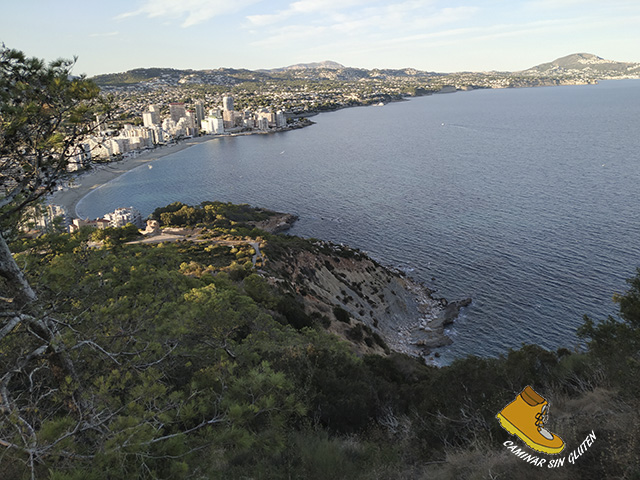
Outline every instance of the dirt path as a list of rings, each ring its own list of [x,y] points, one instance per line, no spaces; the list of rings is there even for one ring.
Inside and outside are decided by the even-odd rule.
[[[207,243],[213,245],[223,245],[233,247],[243,245],[249,245],[256,251],[252,258],[252,263],[255,268],[258,258],[264,265],[264,258],[259,246],[259,242],[248,240],[222,240],[210,239],[194,238],[194,234],[162,233],[158,235],[150,236],[138,240],[125,243],[129,245],[140,244],[154,244],[166,242],[175,242],[183,240],[191,241],[195,243]]]
[[[258,242],[248,242],[248,244],[252,246],[254,249],[256,253],[252,256],[252,261],[254,268],[256,265],[258,257],[261,261],[261,264],[264,265],[264,258],[260,250]]]

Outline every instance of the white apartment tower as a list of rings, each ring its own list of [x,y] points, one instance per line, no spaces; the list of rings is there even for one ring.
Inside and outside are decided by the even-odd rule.
[[[143,124],[145,128],[150,128],[160,123],[157,113],[153,112],[143,112],[142,116],[143,120]]]

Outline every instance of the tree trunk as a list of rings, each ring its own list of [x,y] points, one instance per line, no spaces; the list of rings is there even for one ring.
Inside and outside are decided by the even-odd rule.
[[[7,291],[1,294],[5,301],[11,301],[16,310],[20,310],[37,299],[37,296],[15,261],[7,244],[0,232],[0,276],[5,280]]]

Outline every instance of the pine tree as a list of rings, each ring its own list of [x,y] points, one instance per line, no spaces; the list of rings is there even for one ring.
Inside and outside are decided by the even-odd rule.
[[[6,236],[27,207],[39,201],[51,191],[73,157],[80,142],[96,129],[95,114],[106,112],[107,104],[100,96],[98,86],[85,78],[70,75],[76,60],[58,60],[48,64],[36,58],[28,58],[21,52],[1,46],[0,53],[0,359],[0,411],[4,415],[0,427],[0,446],[25,453],[33,478],[34,466],[43,450],[37,439],[37,431],[43,419],[34,413],[45,399],[65,383],[67,401],[75,405],[78,412],[86,410],[87,406],[78,389],[71,387],[77,380],[76,368],[64,348],[59,324],[38,300],[38,296],[15,261],[7,244]],[[33,382],[45,370],[51,381],[38,385]]]

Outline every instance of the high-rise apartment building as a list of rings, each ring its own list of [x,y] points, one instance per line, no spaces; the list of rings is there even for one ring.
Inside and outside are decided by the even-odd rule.
[[[223,97],[223,107],[224,111],[232,111],[234,110],[233,97],[229,95],[227,95]]]
[[[169,108],[170,106],[170,117],[174,122],[178,123],[180,119],[186,117],[186,113],[185,104],[180,102],[181,103],[170,103]]]
[[[201,128],[202,121],[203,121],[205,117],[204,106],[202,102],[197,102],[195,105],[196,121],[195,125],[197,128]]]
[[[228,129],[236,127],[235,126],[235,114],[233,110],[225,110],[224,109],[223,114],[224,127]]]
[[[154,126],[159,125],[160,123],[159,115],[155,112],[154,112],[148,111],[150,112],[143,112],[142,116],[143,120],[143,124],[145,128],[146,127],[150,128]]]

